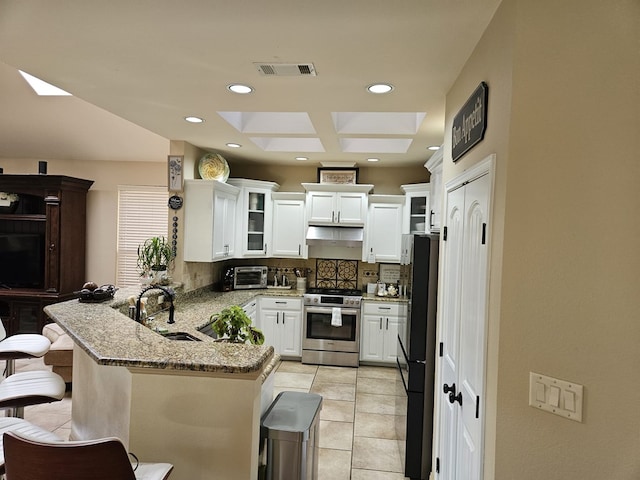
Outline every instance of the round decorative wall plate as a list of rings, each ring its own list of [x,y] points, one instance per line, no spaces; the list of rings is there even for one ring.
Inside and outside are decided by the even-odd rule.
[[[168,203],[169,208],[173,209],[171,210],[176,210],[180,209],[183,205],[183,198],[177,195],[174,195],[169,198]]]
[[[198,165],[198,169],[201,179],[216,180],[222,182],[226,182],[230,173],[230,169],[226,159],[219,154],[215,153],[208,153],[201,158]]]

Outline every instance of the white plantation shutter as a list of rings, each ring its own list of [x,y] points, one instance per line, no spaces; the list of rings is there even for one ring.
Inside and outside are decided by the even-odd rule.
[[[156,236],[163,236],[168,238],[168,193],[166,187],[140,186],[118,186],[118,233],[117,256],[117,285],[121,287],[138,285],[140,281],[140,273],[137,267],[137,247],[148,238]]]

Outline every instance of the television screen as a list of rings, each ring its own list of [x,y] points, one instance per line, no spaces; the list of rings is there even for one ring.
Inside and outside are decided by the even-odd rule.
[[[38,234],[0,234],[0,288],[44,288],[44,235]]]

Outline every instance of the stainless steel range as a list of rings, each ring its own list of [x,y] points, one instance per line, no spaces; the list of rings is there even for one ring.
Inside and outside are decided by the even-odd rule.
[[[362,293],[358,290],[313,288],[307,290],[304,296],[304,310],[302,356],[302,363],[325,365],[346,366],[357,367],[359,363],[360,335],[360,314],[362,299]]]

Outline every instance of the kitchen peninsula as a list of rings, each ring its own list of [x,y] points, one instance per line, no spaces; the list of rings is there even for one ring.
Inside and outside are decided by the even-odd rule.
[[[272,347],[218,343],[197,329],[208,323],[209,316],[232,304],[242,305],[256,295],[251,292],[208,292],[177,299],[175,324],[168,325],[171,331],[185,332],[202,341],[171,341],[124,315],[128,307],[127,297],[139,294],[139,289],[121,289],[111,301],[100,303],[83,303],[73,300],[47,306],[44,312],[64,329],[74,341],[73,391],[71,440],[80,440],[111,436],[119,437],[128,449],[144,461],[171,462],[175,468],[172,478],[179,480],[207,480],[220,477],[226,480],[257,478],[260,416],[265,404],[271,402],[268,378],[279,360]]]

